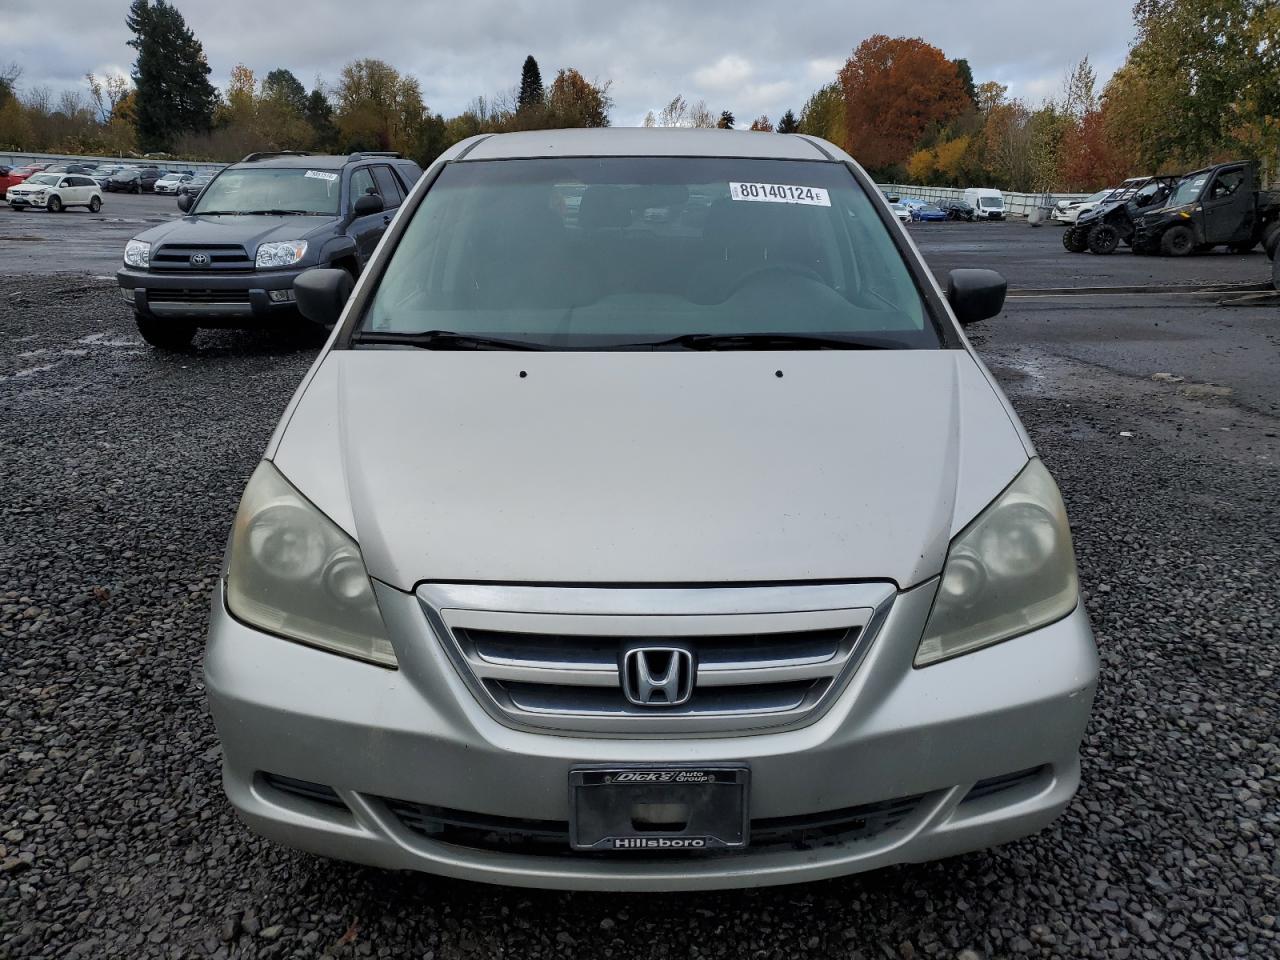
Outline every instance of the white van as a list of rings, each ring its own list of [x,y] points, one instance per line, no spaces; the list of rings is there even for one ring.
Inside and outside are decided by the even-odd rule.
[[[973,206],[975,213],[975,219],[1002,220],[1006,214],[1003,194],[999,190],[991,188],[969,188],[964,191],[963,200]]]

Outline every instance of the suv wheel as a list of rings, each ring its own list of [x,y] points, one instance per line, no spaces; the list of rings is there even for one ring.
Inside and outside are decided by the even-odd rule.
[[[182,351],[190,346],[196,331],[195,325],[188,322],[163,320],[135,313],[135,320],[139,333],[148,344],[159,349],[170,351]]]
[[[1088,249],[1094,254],[1105,255],[1113,253],[1117,248],[1120,241],[1119,232],[1109,224],[1103,223],[1091,228],[1087,238]]]
[[[102,205],[101,197],[95,196],[91,198],[89,205],[89,210],[93,213],[97,214],[100,210]]]
[[[1160,239],[1160,248],[1162,253],[1169,256],[1185,256],[1191,253],[1196,247],[1194,234],[1190,227],[1183,225],[1176,225],[1169,228]]]
[[[1276,259],[1277,248],[1280,244],[1280,222],[1273,222],[1264,229],[1262,244],[1268,258]]]
[[[1083,253],[1087,248],[1086,235],[1084,229],[1074,226],[1069,226],[1062,235],[1062,244],[1067,251],[1074,253]]]
[[[55,213],[62,212],[63,206],[61,199],[57,195],[53,195],[48,199],[46,207],[49,212]]]

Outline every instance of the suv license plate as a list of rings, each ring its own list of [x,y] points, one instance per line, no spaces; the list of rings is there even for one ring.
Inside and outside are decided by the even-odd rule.
[[[745,847],[749,841],[748,795],[750,770],[740,766],[643,766],[578,767],[570,771],[570,838],[573,849],[630,852],[694,852],[702,850]]]

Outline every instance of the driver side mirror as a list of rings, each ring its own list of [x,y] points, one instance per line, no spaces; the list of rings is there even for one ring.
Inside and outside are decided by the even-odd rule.
[[[194,198],[190,193],[185,190],[177,195],[177,204],[180,210],[184,212],[188,212],[192,206]]]
[[[382,212],[384,208],[382,197],[375,193],[366,193],[356,199],[353,209],[355,217],[362,217]]]
[[[354,286],[351,275],[345,269],[315,268],[303,272],[295,278],[293,286],[298,309],[307,319],[329,329],[337,323]]]
[[[1003,276],[994,271],[986,269],[962,268],[952,270],[949,275],[947,289],[947,298],[958,321],[964,326],[998,315],[1003,307],[1007,290],[1007,282]]]

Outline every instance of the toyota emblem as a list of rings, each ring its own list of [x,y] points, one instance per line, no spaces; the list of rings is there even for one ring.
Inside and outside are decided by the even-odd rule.
[[[190,264],[194,267],[203,267],[208,266],[210,262],[210,258],[208,255],[201,253],[197,253],[190,256]]]

